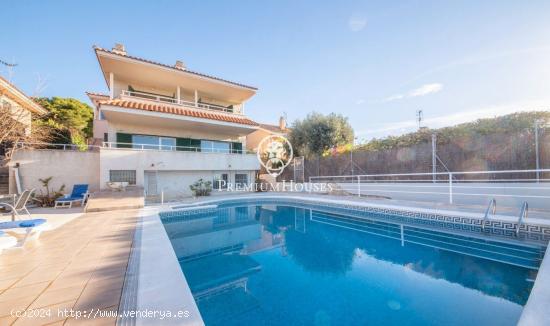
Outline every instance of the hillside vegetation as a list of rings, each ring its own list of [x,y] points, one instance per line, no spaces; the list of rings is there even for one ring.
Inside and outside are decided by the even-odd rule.
[[[550,112],[546,111],[532,111],[515,113],[493,118],[489,118],[479,119],[473,122],[465,123],[454,126],[437,129],[425,129],[399,136],[391,136],[379,139],[374,139],[368,142],[356,146],[356,150],[363,151],[371,151],[388,150],[402,148],[429,142],[431,142],[431,134],[437,133],[437,144],[447,144],[453,140],[469,138],[494,134],[525,132],[534,132],[534,122],[539,119],[545,122],[550,122]]]

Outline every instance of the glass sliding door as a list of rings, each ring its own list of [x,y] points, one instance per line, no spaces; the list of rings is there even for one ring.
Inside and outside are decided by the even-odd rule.
[[[176,139],[175,138],[165,137],[160,137],[160,140],[161,150],[175,150],[176,143]]]
[[[136,149],[145,149],[168,150],[175,150],[176,143],[176,139],[171,137],[164,137],[145,135],[132,135],[132,147]]]
[[[134,135],[133,134],[132,139],[133,148],[138,149],[158,149],[159,147],[159,137],[155,136],[138,135]]]
[[[231,152],[230,151],[230,143],[221,141],[201,140],[201,151],[204,152],[227,153]]]

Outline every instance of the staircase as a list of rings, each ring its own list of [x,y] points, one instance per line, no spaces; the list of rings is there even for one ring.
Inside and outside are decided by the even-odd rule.
[[[3,159],[2,161],[0,157],[0,195],[9,193],[9,169],[8,167],[3,165]]]

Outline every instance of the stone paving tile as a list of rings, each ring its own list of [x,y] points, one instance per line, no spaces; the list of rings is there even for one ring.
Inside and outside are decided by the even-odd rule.
[[[0,325],[89,324],[94,325],[114,325],[117,317],[112,317],[93,320],[72,319],[68,316],[58,315],[58,309],[74,309],[117,310],[119,304],[137,217],[138,210],[88,213],[65,224],[57,229],[43,233],[40,239],[22,249],[4,251],[0,256]],[[37,308],[52,309],[52,316],[48,318],[17,318],[9,315],[11,310],[30,311]]]

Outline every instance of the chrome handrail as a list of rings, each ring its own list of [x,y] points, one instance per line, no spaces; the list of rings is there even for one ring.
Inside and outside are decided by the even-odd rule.
[[[516,237],[519,233],[520,227],[523,223],[523,220],[528,217],[528,204],[525,200],[522,205],[520,213],[516,227]]]
[[[489,203],[489,204],[485,212],[485,214],[482,223],[482,231],[483,231],[485,227],[486,221],[488,221],[489,213],[494,216],[496,211],[496,200],[494,197]]]

